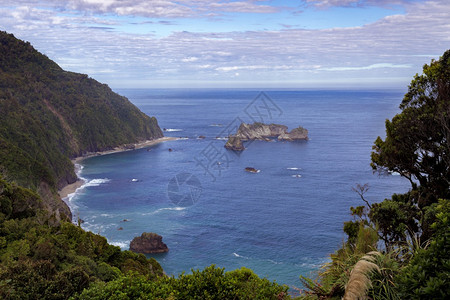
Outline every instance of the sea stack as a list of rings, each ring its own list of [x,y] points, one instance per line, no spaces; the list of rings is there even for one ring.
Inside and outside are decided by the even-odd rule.
[[[130,251],[137,253],[151,254],[152,253],[164,253],[169,251],[169,250],[166,244],[162,242],[162,236],[155,233],[144,232],[140,237],[136,237],[131,241],[130,246]]]

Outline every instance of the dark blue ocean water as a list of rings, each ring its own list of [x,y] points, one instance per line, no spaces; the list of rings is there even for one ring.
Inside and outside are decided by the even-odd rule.
[[[343,222],[350,219],[349,206],[364,205],[352,188],[357,184],[369,183],[370,189],[366,196],[371,202],[380,201],[394,193],[405,192],[409,184],[399,176],[380,177],[373,174],[369,164],[372,144],[378,135],[384,136],[384,120],[396,114],[404,91],[389,92],[367,91],[267,91],[268,98],[258,98],[258,90],[133,90],[118,90],[127,97],[145,113],[157,117],[161,128],[166,128],[165,136],[183,137],[185,139],[162,143],[150,148],[90,158],[82,162],[83,168],[80,174],[88,183],[70,199],[74,214],[84,220],[84,228],[103,235],[112,243],[127,250],[132,238],[144,232],[157,232],[170,249],[168,253],[154,256],[162,265],[166,273],[174,275],[213,264],[232,270],[243,266],[253,269],[258,275],[292,286],[301,286],[298,275],[308,275],[328,260],[328,256],[342,244],[344,237],[342,230]],[[225,141],[216,138],[222,136],[240,121],[252,122],[252,118],[269,123],[286,124],[290,129],[300,125],[308,129],[310,140],[298,142],[271,142],[255,141],[239,156],[223,148]],[[198,178],[202,188],[180,183],[179,193],[196,202],[193,206],[177,207],[168,197],[169,181],[180,173],[189,173]],[[262,171],[256,174],[245,172],[244,167],[253,167]],[[201,134],[207,138],[198,139]]]

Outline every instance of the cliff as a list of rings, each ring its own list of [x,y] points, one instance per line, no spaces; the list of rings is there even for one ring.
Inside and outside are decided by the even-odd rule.
[[[225,148],[232,150],[241,151],[245,149],[241,141],[256,140],[265,140],[267,141],[276,138],[279,140],[293,141],[296,140],[308,140],[308,130],[300,126],[300,127],[294,129],[290,132],[288,132],[288,127],[284,125],[274,124],[270,124],[256,123],[250,124],[242,123],[238,129],[236,134],[230,136],[226,144],[225,143]]]
[[[120,145],[158,138],[164,136],[155,118],[145,115],[127,99],[113,92],[107,85],[99,83],[86,75],[65,71],[49,58],[35,50],[28,42],[24,42],[5,32],[0,32],[0,129],[0,174],[24,187],[34,190],[42,197],[48,210],[69,216],[70,212],[65,204],[57,195],[57,190],[77,179],[70,159],[91,152],[108,150]]]

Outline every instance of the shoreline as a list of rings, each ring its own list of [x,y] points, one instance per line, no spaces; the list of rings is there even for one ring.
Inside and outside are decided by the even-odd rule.
[[[180,139],[177,137],[164,137],[156,139],[143,141],[144,142],[140,142],[133,144],[123,145],[113,148],[115,149],[110,150],[94,152],[90,152],[82,156],[77,157],[73,159],[72,160],[73,164],[78,163],[85,159],[92,157],[111,154],[116,153],[134,150],[148,147],[164,142],[169,141],[176,140]],[[129,146],[132,145],[131,147]]]
[[[83,160],[92,157],[105,155],[122,152],[145,148],[164,142],[177,140],[180,138],[174,137],[163,137],[161,138],[135,143],[131,149],[128,145],[122,145],[115,148],[111,150],[103,151],[88,153],[85,155],[75,158],[71,160],[74,165],[79,163]],[[60,198],[70,207],[69,203],[65,199],[71,194],[75,193],[77,189],[84,185],[85,181],[79,178],[73,183],[67,185],[58,191]]]

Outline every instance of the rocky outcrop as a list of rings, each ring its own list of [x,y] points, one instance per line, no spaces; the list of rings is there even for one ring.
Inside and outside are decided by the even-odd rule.
[[[284,132],[278,136],[278,140],[285,140],[289,141],[298,140],[307,140],[308,138],[308,130],[300,126],[300,127],[293,129],[290,133]]]
[[[225,148],[237,151],[241,151],[245,149],[242,142],[250,140],[264,140],[269,141],[275,138],[279,140],[293,141],[296,140],[308,140],[308,130],[300,126],[300,127],[294,129],[290,132],[288,132],[288,127],[284,125],[274,124],[264,124],[259,122],[251,124],[242,123],[238,129],[236,134],[230,136],[226,144],[225,143]]]
[[[162,242],[162,236],[155,233],[150,233],[144,232],[140,237],[136,237],[131,241],[130,246],[130,251],[137,253],[142,253],[146,254],[155,253],[161,253],[168,252],[169,250],[166,244]]]
[[[241,139],[235,136],[231,136],[228,140],[226,144],[225,143],[225,148],[236,151],[242,151],[245,149],[244,147]]]
[[[266,140],[271,138],[276,137],[285,132],[287,132],[288,127],[283,125],[258,123],[250,124],[242,123],[239,128],[235,136],[243,141],[252,140]]]

